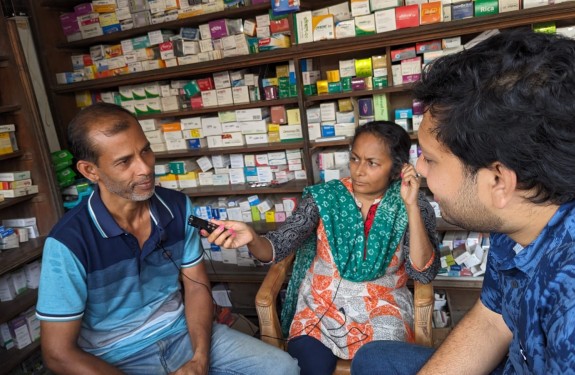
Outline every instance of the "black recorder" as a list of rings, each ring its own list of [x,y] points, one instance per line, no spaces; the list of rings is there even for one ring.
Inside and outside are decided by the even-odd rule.
[[[197,217],[191,214],[188,220],[188,225],[192,226],[199,229],[199,230],[203,229],[207,231],[208,233],[212,233],[217,227],[218,229],[218,225],[205,220],[201,218]]]

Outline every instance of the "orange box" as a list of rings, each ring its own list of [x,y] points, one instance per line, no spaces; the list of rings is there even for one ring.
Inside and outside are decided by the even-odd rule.
[[[161,124],[161,128],[162,132],[167,132],[178,131],[182,131],[180,122],[173,122],[171,123],[167,123]]]
[[[122,75],[126,74],[130,74],[131,73],[128,66],[124,66],[126,67],[117,68],[112,70],[114,76]]]
[[[442,21],[442,5],[441,1],[437,1],[433,2],[425,3],[420,4],[421,8],[420,9],[420,24],[422,25],[427,24],[438,23]]]

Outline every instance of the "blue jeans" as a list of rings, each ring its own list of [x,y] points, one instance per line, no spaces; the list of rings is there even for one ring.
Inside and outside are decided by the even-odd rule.
[[[362,346],[357,352],[352,361],[351,370],[352,375],[376,375],[380,374],[393,375],[401,375],[416,374],[424,365],[434,352],[433,348],[426,347],[399,341],[385,341],[373,341]]]
[[[244,375],[277,374],[296,375],[300,373],[296,360],[287,353],[264,342],[223,325],[214,323],[212,334],[209,375]],[[187,331],[178,335],[161,340],[130,357],[113,365],[128,375],[166,375],[175,371],[192,358],[193,350]]]

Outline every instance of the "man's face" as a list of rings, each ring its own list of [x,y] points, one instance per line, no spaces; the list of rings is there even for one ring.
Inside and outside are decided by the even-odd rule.
[[[112,194],[131,201],[143,201],[148,199],[154,194],[154,171],[155,157],[141,128],[134,119],[130,119],[130,127],[112,136],[107,136],[100,132],[92,130],[92,141],[95,145],[99,156],[96,171],[100,189],[105,190]]]
[[[467,173],[460,159],[447,150],[445,146],[439,143],[431,131],[434,127],[430,113],[426,112],[418,132],[418,138],[422,153],[418,158],[416,168],[419,173],[426,177],[428,186],[434,196],[434,200],[439,204],[443,220],[466,229],[484,232],[497,231],[501,226],[501,220],[489,210],[489,192],[486,186],[482,185],[482,177],[485,171],[480,169],[474,177]]]

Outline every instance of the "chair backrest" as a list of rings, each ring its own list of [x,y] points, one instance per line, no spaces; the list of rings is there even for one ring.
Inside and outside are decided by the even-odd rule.
[[[286,343],[281,331],[281,326],[277,309],[277,297],[281,289],[286,282],[286,279],[294,259],[293,254],[282,261],[271,266],[258,291],[255,302],[259,321],[261,338],[263,341],[280,348],[285,349]],[[432,328],[432,319],[434,299],[433,287],[431,283],[425,284],[414,281],[414,308],[415,312],[414,323],[415,340],[418,344],[431,347],[433,345]]]

